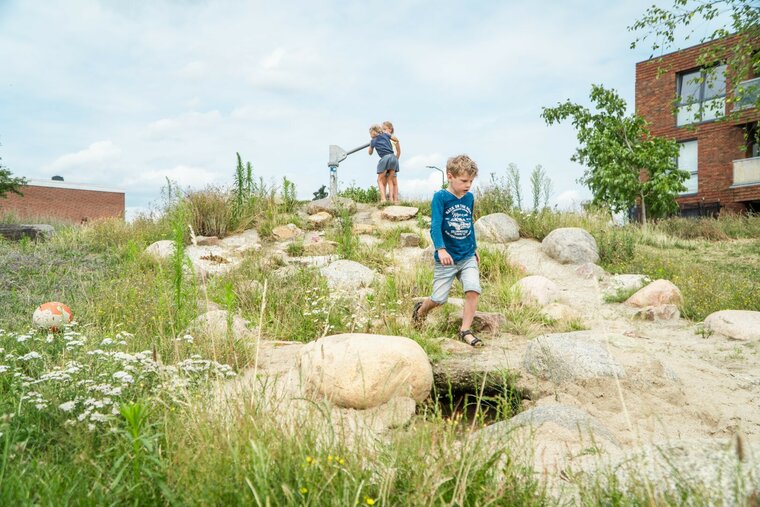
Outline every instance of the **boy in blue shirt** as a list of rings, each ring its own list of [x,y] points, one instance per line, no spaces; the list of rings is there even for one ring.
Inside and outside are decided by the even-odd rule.
[[[375,149],[380,157],[377,167],[377,180],[380,193],[380,203],[386,202],[386,185],[390,185],[390,189],[391,200],[394,200],[394,193],[397,197],[397,191],[395,188],[395,174],[399,169],[398,159],[394,152],[392,144],[394,142],[398,143],[398,139],[391,135],[384,132],[382,126],[377,124],[370,127],[369,131],[371,138],[370,145],[368,151],[371,156]]]
[[[429,311],[446,302],[455,277],[459,279],[465,293],[465,302],[459,338],[473,347],[483,346],[483,342],[470,331],[481,290],[479,279],[479,259],[472,216],[475,197],[469,191],[478,172],[477,164],[465,154],[448,159],[447,167],[448,188],[435,193],[432,200],[432,211],[431,234],[435,250],[434,256],[436,261],[434,275],[432,296],[414,305],[412,318],[415,325],[421,325]]]

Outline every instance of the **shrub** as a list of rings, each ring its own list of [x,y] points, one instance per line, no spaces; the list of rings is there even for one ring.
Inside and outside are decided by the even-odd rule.
[[[351,199],[356,202],[372,204],[379,202],[380,196],[378,188],[374,186],[370,186],[366,190],[356,186],[355,182],[352,182],[347,188],[338,192],[339,196]]]
[[[197,235],[223,237],[227,235],[232,224],[234,203],[228,191],[216,186],[208,186],[203,190],[187,192],[184,199],[188,208],[190,224]]]

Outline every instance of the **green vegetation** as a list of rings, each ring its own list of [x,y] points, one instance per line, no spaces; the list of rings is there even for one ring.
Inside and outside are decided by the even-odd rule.
[[[678,145],[676,141],[652,136],[643,117],[636,115],[626,116],[627,105],[614,90],[608,90],[598,85],[593,85],[590,98],[596,110],[592,112],[587,107],[567,101],[550,108],[544,107],[541,115],[549,125],[570,120],[576,129],[579,146],[571,159],[586,166],[586,170],[580,182],[588,186],[593,195],[593,205],[609,207],[613,212],[626,211],[638,202],[641,207],[643,225],[647,225],[647,214],[653,217],[662,217],[673,213],[678,208],[675,199],[680,191],[685,190],[684,182],[689,176],[688,172],[677,169]]]
[[[0,198],[5,198],[8,192],[20,194],[19,187],[24,185],[26,182],[25,178],[14,177],[8,168],[2,165],[2,158],[0,158]]]
[[[255,343],[231,335],[209,340],[187,334],[188,323],[213,303],[241,315],[269,339],[309,342],[326,334],[354,331],[407,336],[417,341],[434,362],[445,356],[439,337],[456,335],[455,310],[444,306],[423,330],[412,329],[409,319],[413,298],[431,293],[432,266],[425,264],[410,268],[393,264],[402,232],[422,233],[412,226],[375,232],[376,246],[369,247],[356,240],[352,217],[345,209],[325,233],[339,243],[339,256],[355,259],[381,273],[367,298],[331,293],[317,268],[296,268],[265,249],[247,251],[239,270],[207,279],[193,275],[181,253],[202,230],[198,214],[214,215],[228,232],[255,225],[266,243],[266,231],[278,224],[299,221],[292,199],[253,180],[242,162],[241,198],[217,188],[182,193],[169,186],[165,205],[157,218],[143,217],[128,224],[118,220],[95,221],[84,226],[60,227],[48,242],[0,242],[0,432],[0,505],[49,504],[226,505],[545,505],[553,501],[538,478],[506,449],[473,441],[469,431],[509,417],[521,408],[513,392],[470,395],[459,406],[444,395],[421,406],[411,424],[391,434],[388,444],[325,442],[316,421],[300,421],[296,432],[249,396],[220,414],[208,396],[223,382],[255,363]],[[538,212],[512,211],[526,236],[540,239],[557,226],[581,226],[597,237],[605,269],[672,279],[685,295],[684,315],[697,320],[716,308],[760,309],[760,217],[730,217],[705,223],[663,219],[644,232],[635,226],[609,226],[609,216],[600,212],[560,213],[544,208]],[[552,321],[536,307],[522,305],[512,287],[524,274],[503,250],[484,247],[480,249],[483,291],[479,310],[500,312],[509,319],[506,331],[525,336],[582,329],[579,321]],[[62,300],[73,309],[78,324],[55,334],[29,330],[32,311],[40,302]],[[661,503],[672,499],[651,496],[644,488],[630,501],[614,486],[579,490],[588,503]],[[153,261],[143,250],[158,239],[172,239],[176,255],[164,262]],[[497,179],[486,192],[498,208],[514,201]],[[304,243],[296,239],[286,247],[290,255],[302,255]],[[286,179],[280,193],[296,194]],[[513,382],[505,371],[504,386]],[[452,296],[463,296],[457,286]]]

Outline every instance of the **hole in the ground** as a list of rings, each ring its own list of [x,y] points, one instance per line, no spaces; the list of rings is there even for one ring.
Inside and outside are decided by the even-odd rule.
[[[485,385],[481,376],[480,381],[469,385],[445,383],[445,388],[438,387],[444,384],[436,383],[431,403],[435,412],[445,419],[452,419],[465,423],[477,422],[487,424],[509,419],[521,411],[522,401],[530,398],[529,393],[517,387],[511,377],[503,376],[497,377],[491,374],[487,374]]]

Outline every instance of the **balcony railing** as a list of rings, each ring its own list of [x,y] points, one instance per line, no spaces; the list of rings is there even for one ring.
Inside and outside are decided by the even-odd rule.
[[[736,160],[733,161],[733,186],[748,185],[756,184],[760,186],[760,157],[749,158]]]
[[[755,107],[760,96],[760,77],[740,82],[736,88],[734,94],[737,100],[734,105],[734,110],[741,110]]]

